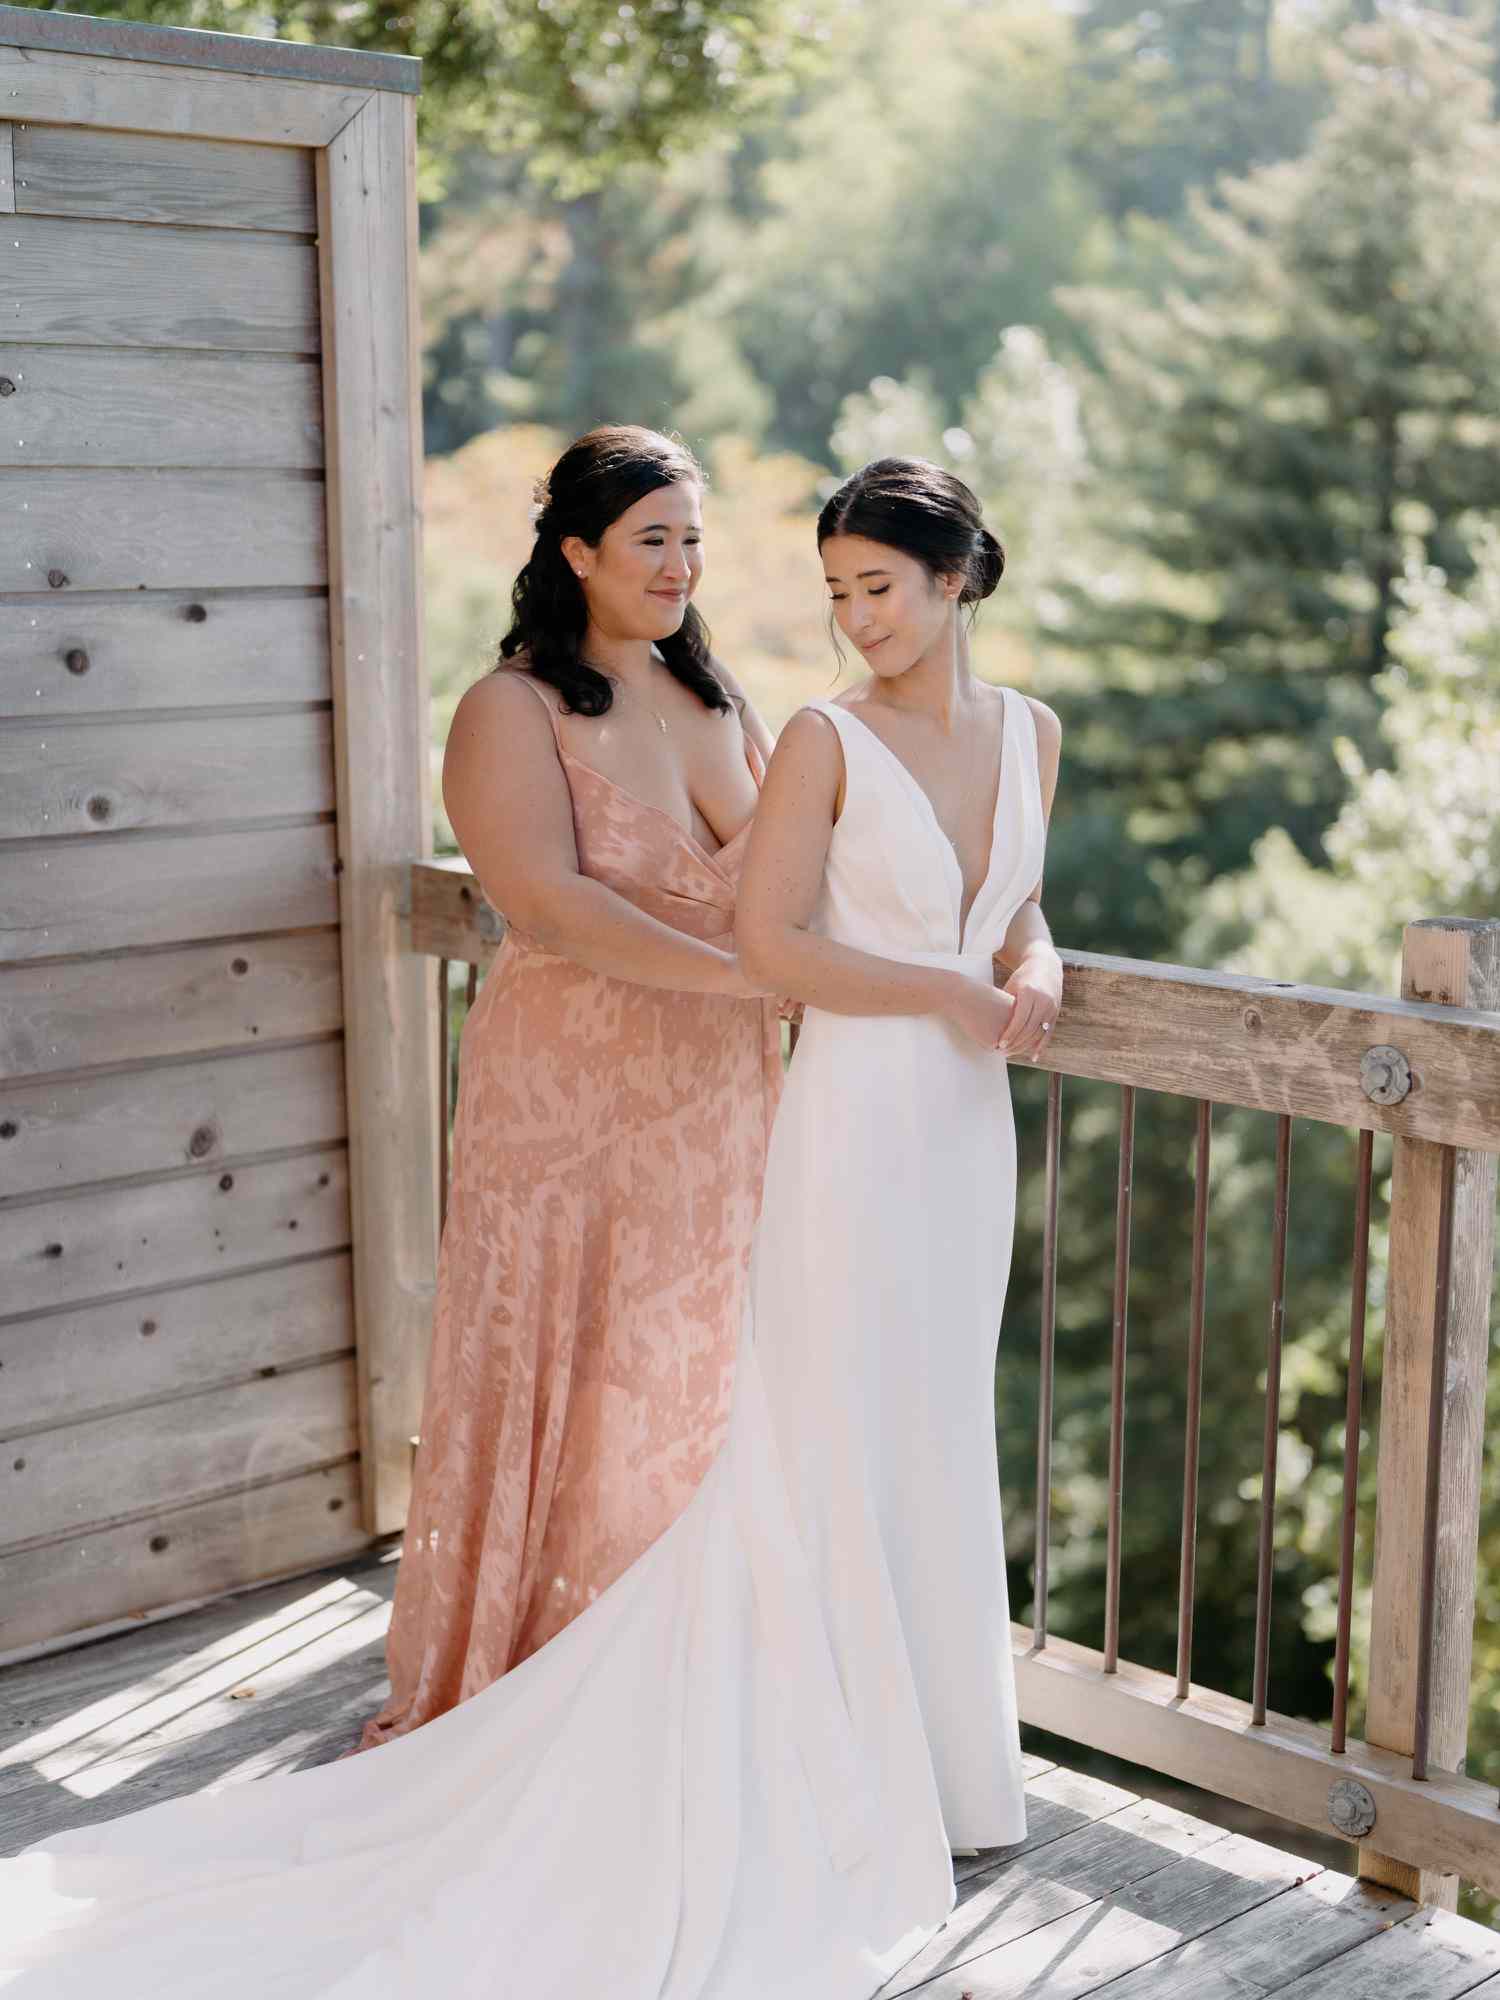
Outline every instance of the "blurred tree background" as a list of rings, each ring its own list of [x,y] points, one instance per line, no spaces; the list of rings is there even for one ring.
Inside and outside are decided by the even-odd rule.
[[[978,489],[1012,560],[975,633],[979,670],[1042,694],[1065,719],[1064,774],[1050,850],[1048,909],[1064,945],[1394,992],[1405,920],[1500,911],[1500,128],[1497,0],[1454,0],[1442,12],[1365,0],[663,0],[122,0],[90,11],[421,55],[429,643],[437,747],[461,690],[488,665],[527,543],[530,484],[568,436],[605,417],[680,430],[711,466],[704,608],[717,640],[774,724],[836,681],[811,520],[839,474],[881,451],[915,451],[953,467]],[[1271,1681],[1274,1706],[1313,1719],[1329,1714],[1353,1140],[1303,1122],[1295,1136]],[[1270,1120],[1222,1112],[1215,1125],[1196,1678],[1248,1693],[1273,1164]],[[1191,1205],[1191,1106],[1148,1100],[1138,1130],[1125,1499],[1124,1651],[1156,1667],[1173,1664]],[[1051,1628],[1092,1644],[1101,1632],[1117,1100],[1104,1088],[1066,1087]],[[1016,1614],[1030,1610],[1042,1091],[1020,1078],[1024,1198],[997,1400]],[[1500,1783],[1500,1478],[1483,1525],[1471,1772]],[[1379,1148],[1368,1432],[1377,1423],[1385,1154]],[[1372,1494],[1361,1512],[1361,1588],[1369,1582]]]

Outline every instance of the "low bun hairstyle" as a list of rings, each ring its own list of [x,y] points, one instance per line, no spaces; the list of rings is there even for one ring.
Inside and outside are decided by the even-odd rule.
[[[979,501],[969,487],[952,474],[927,461],[889,456],[866,465],[844,482],[823,507],[816,526],[819,546],[836,535],[858,536],[901,551],[921,563],[933,577],[956,575],[964,579],[958,602],[972,608],[994,591],[1004,572],[1005,558],[1001,543],[983,523]]]
[[[499,664],[523,656],[532,675],[559,691],[568,712],[597,717],[610,711],[615,694],[609,677],[581,656],[589,616],[583,585],[562,553],[562,540],[574,536],[596,548],[610,525],[647,493],[678,483],[707,484],[702,467],[683,443],[643,427],[620,425],[595,428],[569,446],[536,490],[535,542],[529,559],[516,578],[512,593],[512,622],[499,646]],[[713,670],[708,632],[699,613],[689,601],[679,630],[655,644],[670,673],[713,711],[727,711],[732,703]]]

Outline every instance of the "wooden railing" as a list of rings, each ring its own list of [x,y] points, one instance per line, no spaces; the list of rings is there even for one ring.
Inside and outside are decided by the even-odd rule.
[[[1360,1841],[1360,1873],[1430,1903],[1454,1905],[1460,1877],[1500,1894],[1500,1807],[1492,1789],[1462,1774],[1468,1726],[1500,1099],[1500,923],[1436,920],[1407,928],[1401,999],[1066,952],[1065,1002],[1042,1067],[1049,1069],[1034,1627],[1015,1627],[1020,1708],[1026,1722],[1301,1824]],[[1352,1129],[1355,1181],[1333,1723],[1328,1730],[1275,1711],[1268,1686],[1279,1400],[1293,1117]],[[1252,1697],[1247,1703],[1191,1680],[1210,1146],[1214,1106],[1257,1109],[1277,1119]],[[1119,1658],[1124,1422],[1136,1094],[1143,1090],[1197,1100],[1193,1252],[1186,1292],[1187,1408],[1175,1676]],[[1063,1078],[1097,1079],[1120,1086],[1104,1634],[1097,1651],[1047,1632],[1053,1362]],[[1347,1734],[1373,1135],[1394,1140],[1365,1741]],[[451,965],[467,964],[469,998],[504,929],[462,863],[414,864],[407,917],[410,948],[438,959],[443,996],[440,1063],[448,1101]]]

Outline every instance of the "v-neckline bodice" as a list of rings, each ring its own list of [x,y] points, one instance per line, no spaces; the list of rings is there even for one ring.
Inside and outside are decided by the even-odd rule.
[[[1006,780],[1014,717],[1009,689],[1002,689],[1002,737],[990,827],[989,849],[985,869],[972,897],[965,907],[963,869],[954,841],[943,826],[928,792],[890,745],[855,710],[842,703],[828,704],[850,719],[875,743],[918,804],[958,882],[956,935],[960,952],[966,944],[969,924],[993,880],[1000,835],[1000,821],[1008,793]]]

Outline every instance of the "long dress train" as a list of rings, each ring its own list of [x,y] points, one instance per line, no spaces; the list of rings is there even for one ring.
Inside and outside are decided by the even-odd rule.
[[[14,1970],[5,2000],[186,2000],[211,1991],[218,2000],[571,2000],[582,1991],[637,2000],[864,2000],[941,1925],[954,1899],[948,1845],[1009,1844],[1025,1830],[996,1473],[991,1375],[1014,1221],[1013,1138],[1005,1063],[934,1018],[860,1020],[809,1012],[774,1132],[727,1439],[692,1501],[655,1544],[557,1637],[490,1688],[371,1756],[166,1804],[53,1839],[0,1869],[0,1969]],[[989,874],[965,919],[960,866],[923,792],[885,745],[850,712],[817,703],[840,734],[848,779],[815,924],[840,941],[989,978],[991,955],[1040,871],[1044,838],[1034,731],[1025,701],[1009,690]]]

